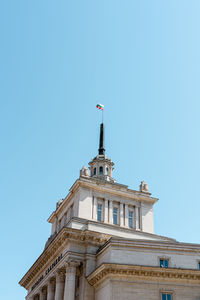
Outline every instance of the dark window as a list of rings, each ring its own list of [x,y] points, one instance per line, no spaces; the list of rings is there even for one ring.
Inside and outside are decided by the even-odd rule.
[[[103,175],[103,167],[101,165],[99,168],[99,174],[102,175]]]
[[[200,271],[200,261],[198,264],[198,268]]]
[[[133,211],[129,211],[129,227],[132,228],[133,228]]]
[[[94,175],[96,175],[96,168],[94,168]]]
[[[162,300],[172,300],[172,295],[167,293],[162,293]]]
[[[102,221],[102,205],[100,204],[98,204],[97,211],[97,219],[98,221]]]
[[[168,260],[166,259],[160,259],[160,267],[164,268],[168,268]],[[168,299],[167,298],[167,300],[168,300]]]
[[[118,223],[118,209],[114,207],[113,210],[113,224],[117,225]]]

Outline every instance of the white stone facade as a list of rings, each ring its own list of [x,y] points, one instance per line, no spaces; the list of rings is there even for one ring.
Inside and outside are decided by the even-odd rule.
[[[119,184],[112,178],[113,162],[104,155],[104,144],[101,139],[100,154],[89,163],[90,171],[84,166],[80,172],[80,177],[71,188],[67,196],[57,202],[56,209],[48,219],[52,226],[51,235],[47,241],[43,252],[20,281],[20,285],[27,289],[27,300],[141,300],[200,300],[200,245],[180,243],[170,238],[156,235],[154,231],[153,206],[158,199],[151,196],[147,185],[143,180],[138,191],[129,189],[126,185]]]

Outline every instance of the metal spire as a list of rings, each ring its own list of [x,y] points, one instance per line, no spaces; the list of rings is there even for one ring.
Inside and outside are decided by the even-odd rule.
[[[99,155],[105,155],[104,142],[104,125],[105,124],[101,123],[100,128],[100,132],[99,147]]]

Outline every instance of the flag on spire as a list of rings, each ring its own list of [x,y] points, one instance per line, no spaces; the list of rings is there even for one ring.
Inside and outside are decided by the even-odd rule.
[[[97,104],[96,107],[101,110],[104,110],[104,105],[100,104]]]

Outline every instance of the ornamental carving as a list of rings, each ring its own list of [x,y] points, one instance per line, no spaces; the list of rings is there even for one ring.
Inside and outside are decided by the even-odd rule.
[[[164,269],[156,267],[136,266],[125,265],[109,264],[103,264],[90,275],[87,277],[88,281],[91,285],[96,287],[106,279],[112,277],[116,278],[123,277],[133,277],[130,279],[136,279],[156,281],[168,280],[173,282],[177,281],[189,284],[200,284],[200,270],[172,269]]]

